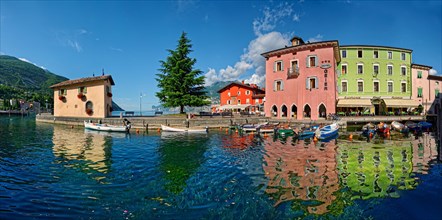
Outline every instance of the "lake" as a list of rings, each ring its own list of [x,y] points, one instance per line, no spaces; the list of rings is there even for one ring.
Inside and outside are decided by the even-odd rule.
[[[291,219],[439,219],[442,214],[442,167],[438,159],[438,148],[432,133],[426,133],[422,136],[376,144],[355,141],[335,140],[325,143],[288,138],[259,137],[252,135],[242,135],[221,130],[211,131],[207,134],[162,134],[155,132],[144,134],[134,134],[100,133],[67,126],[38,123],[32,118],[10,117],[0,117],[0,219],[46,219],[50,218],[65,219]]]

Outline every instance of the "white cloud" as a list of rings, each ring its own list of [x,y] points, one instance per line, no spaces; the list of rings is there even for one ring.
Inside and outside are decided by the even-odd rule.
[[[298,14],[293,15],[293,4],[285,2],[271,7],[265,7],[263,10],[263,16],[255,19],[252,23],[254,33],[257,37],[249,42],[248,46],[237,62],[233,66],[229,65],[225,68],[218,71],[210,67],[205,75],[205,84],[208,86],[218,81],[230,81],[243,79],[248,83],[253,83],[262,86],[265,80],[265,59],[261,55],[262,53],[281,48],[289,44],[289,37],[277,31],[273,31],[278,23],[283,23],[283,19],[289,18],[295,21],[300,21],[300,15]]]
[[[39,67],[46,70],[47,69],[43,66],[40,66],[35,63],[34,63],[30,61],[25,58],[17,58],[20,60],[34,65],[35,66]]]
[[[123,52],[123,50],[119,48],[111,47],[108,49],[119,52]]]
[[[205,74],[206,80],[206,85],[208,86],[218,81],[228,81],[237,80],[242,77],[245,77],[249,70],[254,70],[254,72],[250,79],[246,79],[245,81],[251,83],[262,85],[265,79],[265,59],[261,55],[262,53],[276,49],[281,48],[288,44],[289,40],[288,36],[284,36],[279,32],[271,32],[266,34],[258,36],[258,37],[250,42],[247,49],[246,48],[245,53],[240,56],[240,59],[233,67],[229,65],[224,69],[222,69],[217,72],[215,69],[209,68],[209,71]]]
[[[307,40],[308,41],[311,43],[316,42],[322,41],[323,40],[323,36],[319,34],[318,34],[314,37],[312,37]]]
[[[78,30],[61,31],[57,31],[56,30],[55,35],[57,39],[60,43],[61,45],[72,48],[76,51],[78,52],[82,52],[84,50],[83,49],[80,42],[83,38],[84,35],[90,34],[90,32],[84,29],[76,29]]]
[[[430,69],[429,74],[432,75],[437,75],[438,74],[437,70],[433,69]]]
[[[294,14],[293,17],[293,21],[300,22],[300,15],[298,14]]]

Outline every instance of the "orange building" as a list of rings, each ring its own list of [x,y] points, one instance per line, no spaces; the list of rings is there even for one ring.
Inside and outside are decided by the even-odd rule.
[[[54,116],[59,117],[73,117],[96,118],[104,118],[111,115],[112,107],[112,93],[111,86],[116,85],[110,75],[103,75],[101,76],[84,78],[72,80],[68,80],[51,86],[54,91]]]
[[[245,84],[243,80],[242,83],[237,82],[233,82],[218,91],[220,95],[220,105],[218,109],[222,111],[242,111],[246,110],[247,111],[256,112],[260,110],[260,106],[264,106],[263,105],[265,98],[265,90],[261,89],[255,84]]]

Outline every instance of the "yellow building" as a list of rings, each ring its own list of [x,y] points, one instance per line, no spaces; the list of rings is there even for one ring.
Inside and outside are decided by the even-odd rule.
[[[54,116],[59,117],[73,117],[96,118],[104,118],[111,115],[112,107],[112,92],[111,87],[115,85],[111,75],[101,75],[103,76],[89,77],[66,81],[50,86],[54,91]]]

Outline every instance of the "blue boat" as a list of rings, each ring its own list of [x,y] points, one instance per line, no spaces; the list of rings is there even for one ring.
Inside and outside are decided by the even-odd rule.
[[[422,130],[426,130],[431,128],[432,126],[432,124],[428,122],[424,121],[422,121],[418,123],[418,126],[420,126]]]
[[[316,130],[315,135],[319,140],[323,140],[334,136],[337,134],[338,134],[339,126],[337,123],[333,123],[333,124],[328,125]]]

